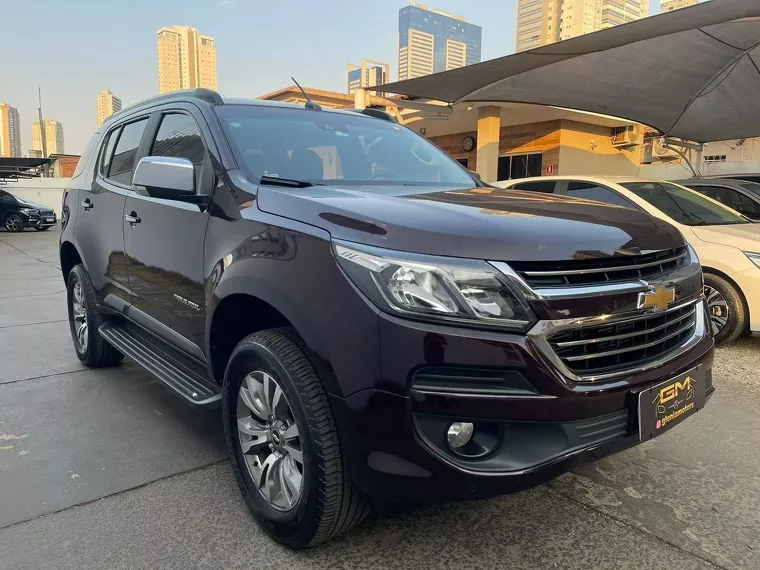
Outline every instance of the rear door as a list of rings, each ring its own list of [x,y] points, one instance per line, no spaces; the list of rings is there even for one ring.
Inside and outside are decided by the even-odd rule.
[[[184,351],[202,360],[204,343],[206,307],[203,268],[204,240],[209,217],[204,207],[184,201],[154,197],[136,187],[134,192],[128,196],[124,213],[133,222],[124,221],[125,241],[132,294],[130,317]],[[154,113],[150,137],[145,148],[145,156],[162,156],[186,158],[193,162],[196,179],[196,195],[211,195],[215,178],[208,150],[209,133],[200,113],[194,115],[191,104],[179,104]]]
[[[123,219],[126,197],[131,191],[131,181],[138,149],[148,121],[148,116],[134,118],[111,129],[103,138],[96,165],[97,173],[91,183],[79,187],[79,203],[71,206],[79,208],[74,230],[74,237],[94,288],[97,303],[123,311],[131,299],[124,248]]]

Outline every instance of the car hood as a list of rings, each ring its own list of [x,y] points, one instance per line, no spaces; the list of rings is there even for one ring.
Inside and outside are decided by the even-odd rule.
[[[643,212],[587,200],[486,187],[442,189],[438,187],[406,186],[331,187],[285,188],[259,187],[258,208],[266,212],[291,218],[323,228],[334,238],[398,250],[438,255],[508,261],[562,260],[628,254],[632,251],[667,249],[683,245],[683,238],[676,228]]]
[[[17,197],[16,199],[20,206],[25,207],[29,207],[37,209],[49,210],[53,209],[48,206],[30,201],[22,199]]]
[[[735,247],[743,251],[760,252],[760,223],[749,223],[745,224],[724,225],[704,226],[694,226],[691,228],[696,236],[700,240],[716,244]]]

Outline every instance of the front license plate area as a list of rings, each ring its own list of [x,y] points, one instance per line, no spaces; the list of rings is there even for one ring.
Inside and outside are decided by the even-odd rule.
[[[706,398],[705,389],[705,370],[703,366],[699,366],[687,372],[662,382],[643,391],[638,394],[638,414],[640,441],[647,441],[663,433],[692,415],[704,407]]]

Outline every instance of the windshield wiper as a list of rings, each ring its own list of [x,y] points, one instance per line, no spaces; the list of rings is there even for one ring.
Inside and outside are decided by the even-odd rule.
[[[323,184],[316,183],[304,180],[291,179],[265,175],[260,177],[260,183],[262,184],[298,188],[303,188],[315,186],[322,186]]]

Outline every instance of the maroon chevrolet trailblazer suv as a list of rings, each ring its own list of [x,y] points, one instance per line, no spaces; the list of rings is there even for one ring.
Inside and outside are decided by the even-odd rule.
[[[503,190],[483,184],[430,142],[378,111],[324,110],[318,106],[229,99],[207,89],[158,96],[111,116],[94,135],[64,196],[60,255],[76,356],[89,367],[116,365],[126,355],[198,411],[221,406],[228,448],[240,488],[256,520],[273,537],[298,549],[323,542],[361,521],[369,511],[386,512],[389,506],[493,496],[535,486],[577,466],[657,436],[701,409],[712,392],[713,341],[707,328],[699,259],[675,228],[640,211],[588,200]]]

